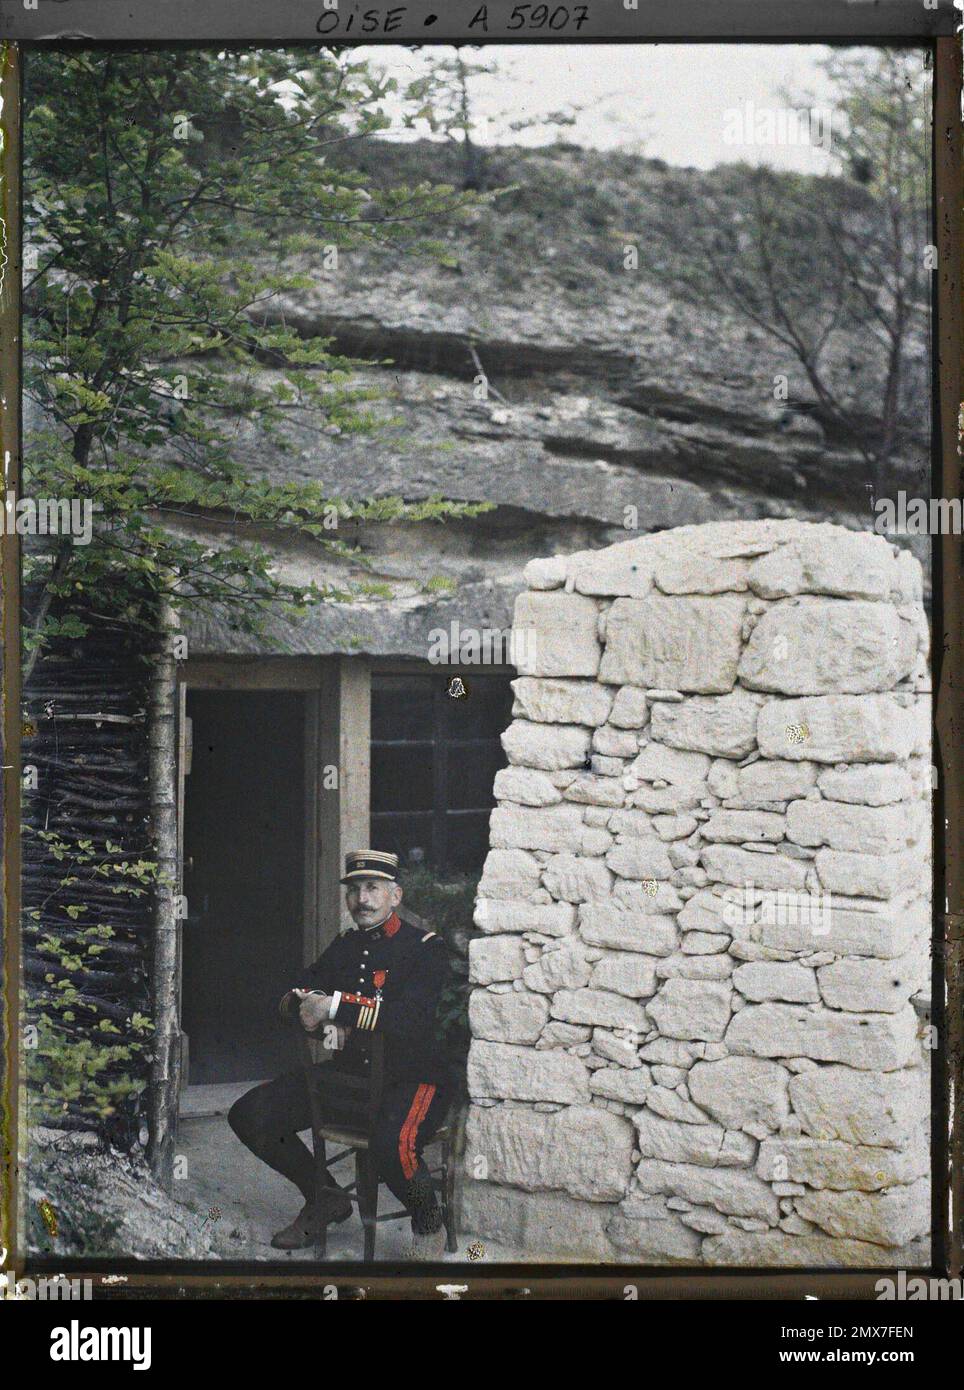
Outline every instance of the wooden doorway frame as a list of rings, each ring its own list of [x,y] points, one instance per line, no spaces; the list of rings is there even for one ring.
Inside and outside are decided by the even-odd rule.
[[[337,655],[321,657],[198,658],[181,662],[177,681],[189,690],[260,691],[303,691],[306,695],[305,756],[305,876],[303,954],[305,964],[310,964],[331,940],[350,923],[342,903],[339,879],[346,852],[366,846],[369,833],[370,783],[370,662],[367,657]]]
[[[179,723],[177,743],[177,895],[183,893],[185,781],[189,773],[191,740],[187,712],[187,695],[193,690],[302,692],[305,696],[304,761],[304,877],[302,955],[304,964],[312,963],[330,941],[351,922],[344,907],[339,881],[346,852],[367,845],[369,832],[370,784],[370,712],[371,662],[365,657],[335,655],[324,657],[199,658],[179,661],[176,674]],[[176,981],[177,1023],[180,1028],[182,997],[182,921],[178,921]],[[181,1079],[169,1110],[177,1116]]]

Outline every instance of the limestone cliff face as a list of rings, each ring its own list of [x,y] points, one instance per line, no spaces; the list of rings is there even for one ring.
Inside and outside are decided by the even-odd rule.
[[[270,476],[321,480],[335,497],[433,496],[493,504],[486,515],[460,524],[350,528],[340,538],[359,545],[395,597],[343,608],[329,605],[296,628],[275,623],[260,642],[229,632],[215,614],[195,623],[195,648],[324,652],[340,649],[424,656],[428,631],[451,620],[506,627],[524,564],[534,555],[604,546],[638,533],[712,520],[786,516],[870,529],[866,463],[827,424],[799,366],[763,331],[709,303],[694,309],[671,291],[671,261],[694,253],[685,236],[687,202],[725,186],[732,204],[739,206],[739,180],[732,171],[706,174],[632,157],[560,146],[542,150],[498,150],[489,157],[488,187],[505,189],[448,238],[451,264],[372,251],[343,253],[335,270],[324,268],[323,247],[301,258],[311,289],[269,306],[269,316],[333,339],[334,348],[373,363],[359,377],[383,396],[373,410],[383,424],[374,436],[341,434],[293,420],[285,455],[252,434],[238,438],[238,453]],[[827,347],[831,376],[853,414],[874,399],[884,353],[870,334],[838,333]],[[351,152],[370,178],[456,180],[452,154],[443,146],[370,144]],[[913,495],[927,495],[927,440],[907,436],[891,480]],[[278,555],[288,572],[346,580],[352,566],[331,566],[313,546],[292,549],[278,541]],[[926,400],[926,344],[919,344],[908,367]],[[789,376],[788,400],[774,400],[774,376]],[[639,269],[623,268],[627,245],[638,247]],[[485,373],[489,397],[480,400],[477,379]]]

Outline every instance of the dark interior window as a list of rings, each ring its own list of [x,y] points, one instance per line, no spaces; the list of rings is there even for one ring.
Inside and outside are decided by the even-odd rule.
[[[378,847],[400,854],[404,864],[423,862],[441,871],[478,871],[485,857],[495,774],[506,762],[499,737],[510,721],[512,698],[509,675],[447,670],[423,674],[374,674],[372,680],[371,812],[372,836]],[[467,693],[457,698],[451,693],[456,676]]]

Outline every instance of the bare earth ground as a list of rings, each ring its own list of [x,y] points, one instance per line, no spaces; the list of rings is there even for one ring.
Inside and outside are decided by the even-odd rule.
[[[270,1236],[295,1216],[302,1202],[294,1187],[251,1155],[229,1128],[225,1114],[236,1095],[247,1087],[189,1088],[179,1126],[175,1160],[176,1177],[169,1195],[154,1182],[142,1153],[127,1154],[105,1146],[95,1135],[36,1128],[31,1131],[27,1173],[26,1209],[29,1249],[38,1254],[84,1256],[94,1265],[105,1260],[264,1261],[310,1263],[318,1259],[314,1251],[281,1252],[270,1247]],[[327,1261],[362,1263],[363,1231],[356,1212],[347,1221],[329,1228]],[[376,1262],[396,1264],[410,1260],[411,1226],[407,1218],[378,1224]],[[527,1256],[483,1239],[480,1263],[525,1262]],[[460,1231],[457,1252],[442,1255],[446,1263],[469,1262],[468,1248],[476,1241],[473,1231]],[[331,1168],[342,1185],[353,1180],[353,1161],[346,1159]],[[390,1191],[380,1187],[379,1211],[397,1209]],[[425,1155],[433,1164],[435,1156],[430,1146]],[[213,1093],[199,1099],[200,1090]]]
[[[301,1207],[301,1197],[289,1182],[265,1166],[246,1149],[229,1128],[223,1115],[180,1119],[177,1152],[187,1160],[187,1177],[174,1184],[174,1198],[189,1202],[203,1214],[215,1208],[222,1213],[217,1223],[222,1259],[311,1261],[317,1258],[314,1251],[279,1252],[269,1246],[271,1234],[288,1223]],[[333,1261],[361,1261],[363,1249],[362,1227],[356,1211],[346,1222],[328,1227],[328,1260]],[[408,1260],[411,1235],[408,1219],[378,1224],[376,1261],[393,1263]],[[485,1241],[483,1260],[503,1262],[525,1258]],[[444,1255],[445,1262],[466,1262],[473,1233],[461,1232],[458,1252]],[[347,1158],[330,1169],[339,1183],[345,1185],[354,1179],[353,1162]],[[398,1204],[384,1185],[379,1192],[379,1212],[395,1210]],[[434,1158],[430,1148],[426,1157]]]

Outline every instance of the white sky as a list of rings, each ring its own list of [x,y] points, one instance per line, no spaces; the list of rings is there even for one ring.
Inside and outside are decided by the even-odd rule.
[[[815,139],[802,138],[799,130],[784,131],[782,138],[732,144],[734,111],[746,118],[747,111],[787,110],[781,90],[813,94],[818,104],[826,100],[827,84],[817,62],[828,51],[820,45],[771,45],[587,44],[583,45],[494,45],[462,51],[468,63],[497,60],[501,74],[474,78],[474,97],[478,114],[486,120],[474,134],[479,143],[545,143],[552,136],[544,130],[510,133],[506,122],[528,115],[541,115],[573,103],[587,108],[559,138],[587,147],[633,149],[675,165],[707,167],[738,160],[808,173],[826,172],[829,164],[819,126],[808,126]],[[427,50],[375,47],[355,51],[405,84],[423,73]],[[431,134],[425,126],[416,135]],[[761,131],[759,114],[754,130]]]

